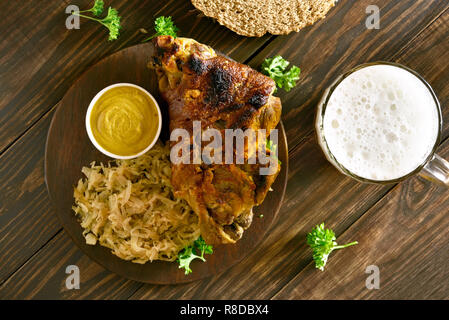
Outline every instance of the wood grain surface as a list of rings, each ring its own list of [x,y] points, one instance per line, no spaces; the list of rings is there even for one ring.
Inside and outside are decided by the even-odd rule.
[[[449,19],[448,2],[439,0],[341,0],[323,21],[290,36],[266,37],[261,39],[240,37],[193,11],[189,1],[111,1],[123,14],[126,28],[117,42],[105,42],[106,32],[94,24],[83,22],[80,30],[70,31],[64,28],[64,9],[70,2],[27,0],[20,5],[11,1],[0,1],[0,30],[4,36],[0,41],[0,172],[3,189],[0,198],[0,298],[89,299],[182,299],[193,298],[314,299],[318,298],[391,299],[449,299],[447,234],[449,229],[448,192],[415,177],[397,185],[381,186],[360,184],[338,173],[325,159],[315,141],[313,123],[316,104],[324,89],[340,73],[360,63],[378,60],[396,61],[414,69],[430,83],[441,101],[444,119],[443,137],[449,137]],[[154,16],[173,15],[184,34],[211,45],[235,59],[257,68],[266,57],[280,54],[302,68],[301,82],[289,93],[278,91],[284,106],[283,116],[289,144],[290,164],[288,187],[278,220],[262,243],[236,266],[214,277],[188,284],[163,286],[142,284],[124,279],[105,270],[80,252],[60,227],[45,190],[43,171],[44,144],[52,112],[74,81],[92,65],[111,53],[138,43],[142,36],[137,30],[142,27],[150,29]],[[311,253],[305,243],[305,235],[316,224],[323,221],[335,230],[339,242],[358,240],[359,245],[332,254],[325,272],[317,271],[312,264]],[[70,264],[79,265],[81,273],[81,290],[65,289],[65,267]],[[367,290],[365,268],[371,264],[379,265],[381,275],[381,290]],[[371,4],[380,6],[380,30],[367,30],[365,8]],[[445,140],[438,152],[449,158],[449,142]],[[89,1],[78,1],[80,7],[88,7]],[[40,19],[31,19],[34,13]]]

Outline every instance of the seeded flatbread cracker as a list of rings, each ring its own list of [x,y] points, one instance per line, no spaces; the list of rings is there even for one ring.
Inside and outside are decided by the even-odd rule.
[[[310,25],[323,18],[334,5],[337,0],[191,0],[193,5],[207,16],[215,19],[221,24],[241,35],[259,37],[268,32],[275,35],[287,34],[293,31],[298,31],[306,26]]]

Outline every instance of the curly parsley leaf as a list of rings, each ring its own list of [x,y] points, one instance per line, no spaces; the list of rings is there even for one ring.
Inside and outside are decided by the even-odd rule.
[[[345,248],[359,243],[356,241],[343,245],[338,245],[336,241],[335,233],[331,230],[324,227],[324,223],[316,226],[307,236],[307,241],[308,245],[312,248],[313,252],[313,259],[317,268],[323,271],[326,264],[329,256],[331,252],[335,250]]]
[[[261,67],[263,73],[273,79],[278,87],[283,89],[288,92],[295,86],[300,77],[300,68],[296,66],[292,66],[287,72],[287,68],[291,63],[284,59],[279,55],[272,58],[265,59]]]
[[[277,149],[278,145],[273,143],[273,141],[269,139],[267,139],[266,146],[270,151],[270,155],[277,159],[279,164],[282,164],[282,162],[278,159],[277,154]]]
[[[73,14],[87,19],[95,21],[101,24],[106,27],[109,31],[109,40],[117,40],[121,26],[120,22],[121,18],[119,15],[117,10],[109,6],[108,12],[106,17],[102,19],[98,19],[84,14],[83,13],[87,12],[91,12],[93,15],[98,17],[102,14],[104,7],[104,2],[100,0],[96,0],[94,5],[91,9],[82,11],[73,12]]]
[[[180,30],[175,26],[171,16],[166,17],[162,16],[159,17],[155,19],[154,28],[156,32],[155,34],[148,38],[142,41],[143,42],[149,41],[150,40],[158,36],[164,35],[168,35],[173,37],[176,38],[177,36],[177,32]]]
[[[180,252],[178,256],[179,268],[184,268],[185,270],[185,274],[187,275],[192,272],[191,268],[190,267],[190,263],[195,259],[201,259],[201,257],[193,253],[194,248],[192,247],[194,246],[189,246],[184,249]]]
[[[196,259],[201,259],[204,263],[206,260],[204,257],[205,254],[212,254],[213,250],[212,245],[207,245],[203,238],[200,236],[192,245],[185,248],[178,254],[178,258],[179,268],[185,269],[185,274],[187,275],[192,272],[190,265],[191,262]]]
[[[96,0],[93,7],[89,10],[89,11],[93,13],[93,15],[98,17],[103,13],[104,7],[104,2],[101,0]]]
[[[201,256],[203,259],[204,255],[205,254],[211,254],[213,253],[213,249],[212,245],[207,245],[204,239],[200,236],[194,243],[194,246],[201,252]]]

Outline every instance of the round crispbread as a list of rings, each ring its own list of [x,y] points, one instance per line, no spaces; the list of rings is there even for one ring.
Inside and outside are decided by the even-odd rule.
[[[334,5],[337,0],[191,0],[193,5],[207,16],[215,19],[221,24],[241,35],[246,36],[254,36],[258,37],[262,36],[267,32],[276,35],[287,34],[293,31],[298,31],[306,26],[310,25],[323,18]]]

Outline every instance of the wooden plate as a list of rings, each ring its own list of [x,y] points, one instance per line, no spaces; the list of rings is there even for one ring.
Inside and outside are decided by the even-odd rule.
[[[162,262],[158,261],[142,265],[122,260],[111,253],[109,249],[99,245],[93,246],[86,245],[82,230],[71,208],[73,204],[73,187],[82,176],[81,167],[89,165],[92,161],[103,162],[110,160],[98,151],[90,142],[85,129],[85,115],[91,99],[102,89],[112,84],[122,82],[133,83],[143,87],[153,94],[160,104],[164,119],[168,120],[166,105],[158,94],[156,77],[153,71],[146,68],[152,49],[152,44],[146,43],[125,49],[105,58],[82,75],[65,95],[55,113],[48,133],[45,160],[45,178],[50,197],[59,218],[64,228],[79,248],[92,259],[107,269],[132,280],[156,284],[169,284],[182,283],[200,279],[222,272],[252,252],[265,236],[279,211],[284,195],[287,181],[288,153],[285,133],[282,123],[279,124],[279,157],[282,162],[282,170],[273,186],[274,192],[270,192],[261,206],[255,208],[255,216],[251,226],[236,245],[227,245],[215,246],[213,255],[207,255],[207,262],[193,261],[192,266],[193,273],[186,276],[176,263]],[[168,139],[168,122],[164,122],[161,138]],[[258,217],[263,213],[263,218]]]

